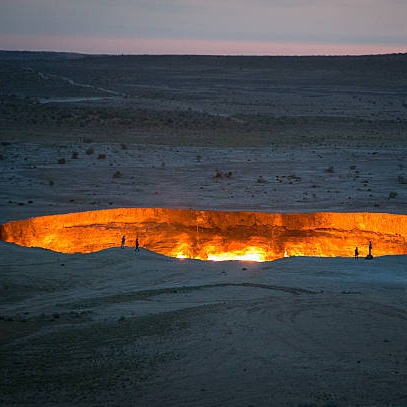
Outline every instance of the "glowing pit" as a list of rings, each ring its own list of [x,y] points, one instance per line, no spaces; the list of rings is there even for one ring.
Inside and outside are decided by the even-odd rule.
[[[231,212],[190,210],[155,208],[123,208],[107,210],[73,213],[40,217],[6,223],[0,226],[0,239],[6,241],[15,243],[22,246],[39,247],[65,253],[87,253],[120,246],[122,235],[126,236],[126,246],[134,246],[137,236],[141,247],[170,257],[220,261],[227,260],[268,261],[289,256],[352,257],[356,246],[359,248],[360,257],[365,257],[368,253],[368,243],[372,240],[374,256],[407,254],[407,215],[400,215],[380,213],[315,213],[285,214],[250,212]]]

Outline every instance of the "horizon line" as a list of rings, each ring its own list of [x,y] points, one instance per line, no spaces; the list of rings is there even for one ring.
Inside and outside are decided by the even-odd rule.
[[[218,56],[352,56],[375,55],[402,54],[407,53],[407,45],[397,44],[366,44],[332,43],[252,41],[186,39],[166,38],[162,39],[156,38],[112,38],[69,36],[37,36],[11,35],[9,36],[0,36],[0,46],[4,51],[41,52],[61,52],[92,55],[195,55]]]
[[[266,54],[225,54],[209,53],[205,54],[201,53],[144,53],[127,53],[91,52],[73,51],[59,50],[37,49],[0,49],[0,53],[4,53],[8,52],[13,53],[43,53],[66,54],[72,54],[84,56],[110,56],[114,57],[147,56],[153,56],[162,57],[166,56],[171,57],[177,56],[184,57],[257,57],[294,57],[298,58],[307,57],[365,57],[382,56],[403,55],[407,55],[407,52],[388,52],[376,53],[346,54]]]

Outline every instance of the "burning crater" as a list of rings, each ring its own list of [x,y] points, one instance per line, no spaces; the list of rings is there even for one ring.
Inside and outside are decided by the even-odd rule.
[[[399,215],[379,213],[317,213],[285,214],[250,212],[230,212],[151,208],[124,208],[117,209],[83,212],[32,218],[27,220],[15,221],[0,225],[0,239],[6,241],[15,243],[22,246],[39,247],[65,253],[88,253],[108,248],[120,246],[122,235],[126,236],[126,246],[134,246],[137,237],[141,247],[170,257],[210,260],[238,260],[269,261],[288,256],[320,256],[324,257],[353,256],[355,247],[359,248],[360,256],[365,257],[368,253],[368,243],[372,242],[374,256],[407,254],[407,215]]]

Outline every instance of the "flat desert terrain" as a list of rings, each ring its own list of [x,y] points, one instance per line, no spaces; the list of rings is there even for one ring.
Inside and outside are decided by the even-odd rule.
[[[94,56],[58,53],[0,52],[0,224],[32,217],[113,208],[167,208],[280,213],[367,212],[407,215],[407,58],[406,54],[352,57]],[[407,255],[364,258],[368,241],[360,242],[362,257],[289,257],[270,262],[213,262],[166,257],[142,248],[136,253],[131,245],[121,249],[119,234],[116,247],[89,254],[66,254],[0,241],[0,406],[407,406]]]

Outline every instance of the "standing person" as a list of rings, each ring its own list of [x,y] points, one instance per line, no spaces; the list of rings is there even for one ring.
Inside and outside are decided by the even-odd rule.
[[[122,237],[121,244],[121,248],[124,249],[126,239],[124,235]]]
[[[135,251],[139,251],[139,244],[138,237],[136,238],[135,247]]]
[[[356,247],[355,250],[354,255],[355,253],[355,259],[358,259],[359,254],[358,247]]]
[[[366,255],[366,259],[371,259],[369,260],[373,259],[372,252],[372,241],[369,241],[369,247],[368,245],[369,251],[369,252],[367,256]]]

